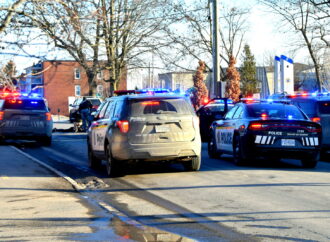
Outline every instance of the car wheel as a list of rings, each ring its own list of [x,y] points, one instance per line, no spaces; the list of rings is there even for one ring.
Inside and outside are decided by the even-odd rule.
[[[216,142],[214,137],[212,135],[212,137],[208,142],[208,152],[209,158],[220,158],[221,154],[218,150],[217,152]]]
[[[303,158],[301,161],[302,166],[305,168],[315,168],[319,159],[319,156],[318,155],[316,156]]]
[[[240,142],[239,137],[237,134],[236,136],[234,136],[233,152],[234,164],[238,166],[239,166],[243,165],[247,163],[246,159],[244,157]]]
[[[201,157],[199,156],[194,156],[196,157],[192,157],[190,161],[188,161],[185,165],[186,170],[189,171],[198,171],[200,169],[201,163]]]
[[[106,162],[106,171],[108,176],[110,177],[114,177],[119,175],[119,172],[118,161],[114,159],[111,153],[111,149],[110,144],[107,145]]]
[[[88,163],[90,168],[95,169],[99,168],[101,165],[101,160],[95,157],[89,145],[88,146]]]

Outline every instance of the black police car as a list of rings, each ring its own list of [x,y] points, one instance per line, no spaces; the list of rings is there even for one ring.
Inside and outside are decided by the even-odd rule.
[[[216,98],[211,100],[206,104],[200,107],[196,112],[196,113],[199,117],[200,121],[200,128],[201,138],[203,142],[207,142],[209,139],[209,130],[211,125],[213,121],[221,119],[234,105],[232,101],[233,100],[231,100],[227,98]]]
[[[244,164],[251,159],[259,156],[277,159],[288,158],[300,159],[304,167],[309,168],[315,167],[319,158],[321,141],[321,128],[320,124],[310,121],[306,115],[296,106],[282,103],[252,102],[239,103],[227,113],[223,119],[212,123],[211,130],[211,138],[208,144],[208,153],[211,158],[215,158],[224,153],[234,154],[234,162],[238,165]]]

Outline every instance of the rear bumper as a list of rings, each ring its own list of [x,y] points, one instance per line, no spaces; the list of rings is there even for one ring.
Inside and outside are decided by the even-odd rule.
[[[320,153],[320,149],[319,148],[301,149],[290,149],[276,148],[272,148],[256,147],[254,150],[253,154],[257,156],[267,157],[278,158],[283,158],[302,159],[308,157],[315,157]]]
[[[25,127],[19,128],[21,127],[11,128],[0,128],[0,137],[4,138],[17,139],[34,139],[40,137],[48,136],[49,138],[52,134],[52,125],[48,125],[44,128]]]
[[[199,141],[185,142],[166,144],[156,143],[158,144],[148,144],[134,145],[126,143],[112,143],[112,154],[115,159],[122,160],[151,160],[149,161],[158,160],[171,160],[175,159],[195,156],[199,156],[201,153],[201,144],[200,139]]]

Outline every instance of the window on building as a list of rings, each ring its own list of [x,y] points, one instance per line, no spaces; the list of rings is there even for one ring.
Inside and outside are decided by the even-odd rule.
[[[103,71],[101,71],[97,73],[97,79],[103,79]]]
[[[181,85],[178,83],[176,85],[176,90],[180,90]]]
[[[74,75],[75,79],[80,79],[81,77],[81,73],[79,68],[75,68],[74,71]]]
[[[81,94],[81,89],[80,85],[75,85],[75,96],[80,96]]]

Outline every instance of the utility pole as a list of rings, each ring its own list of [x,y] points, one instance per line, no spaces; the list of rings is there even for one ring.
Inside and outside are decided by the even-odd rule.
[[[218,96],[222,97],[222,90],[220,78],[220,61],[219,40],[220,39],[218,21],[219,17],[218,15],[219,11],[219,7],[217,1],[219,0],[209,0],[213,2],[212,3],[212,33],[213,38],[212,39],[212,45],[213,65],[213,79],[211,87],[211,92],[210,97],[213,98],[216,96]]]

